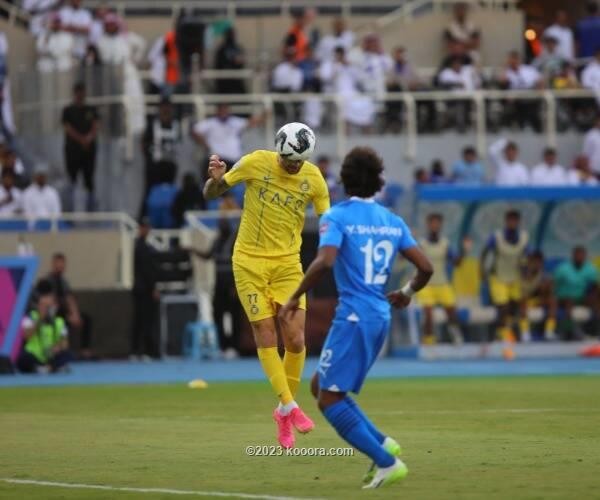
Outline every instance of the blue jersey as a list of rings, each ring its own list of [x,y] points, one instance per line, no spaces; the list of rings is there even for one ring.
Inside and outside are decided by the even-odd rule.
[[[386,208],[372,201],[354,197],[333,207],[320,218],[320,247],[333,246],[339,248],[334,270],[334,275],[339,294],[338,317],[348,318],[353,317],[355,321],[373,318],[390,319],[390,307],[385,294],[385,289],[396,254],[417,245],[406,223]]]

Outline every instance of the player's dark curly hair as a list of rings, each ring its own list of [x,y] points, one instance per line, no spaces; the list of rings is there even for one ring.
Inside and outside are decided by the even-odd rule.
[[[341,178],[345,191],[348,196],[357,196],[363,198],[367,198],[371,197],[381,190],[384,185],[384,181],[381,175],[384,169],[382,159],[372,148],[366,147],[355,147],[345,156],[341,169]]]

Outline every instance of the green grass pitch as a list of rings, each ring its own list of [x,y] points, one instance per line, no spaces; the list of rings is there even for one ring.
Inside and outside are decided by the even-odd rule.
[[[410,472],[405,482],[380,491],[360,491],[361,477],[370,462],[357,452],[354,457],[247,457],[246,445],[275,444],[271,412],[275,401],[266,383],[214,383],[204,390],[192,390],[180,385],[35,388],[0,389],[0,477],[121,487],[156,488],[318,498],[488,499],[600,499],[600,376],[530,377],[376,380],[368,382],[358,400],[379,427],[400,441]],[[0,483],[0,499],[135,499],[182,498],[171,494],[86,490]],[[312,434],[298,437],[297,446],[316,447],[345,446],[314,407],[305,384],[298,399],[318,425]]]

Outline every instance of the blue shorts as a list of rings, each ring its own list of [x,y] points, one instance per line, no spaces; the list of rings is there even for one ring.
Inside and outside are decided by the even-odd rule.
[[[319,384],[320,389],[336,392],[359,392],[370,369],[380,352],[389,330],[390,320],[353,321],[335,318],[325,341],[317,369]]]

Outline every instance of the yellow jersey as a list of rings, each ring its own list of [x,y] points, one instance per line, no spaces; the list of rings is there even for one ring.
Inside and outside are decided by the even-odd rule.
[[[244,181],[246,186],[244,200],[244,207],[233,254],[240,252],[253,256],[268,257],[275,257],[299,254],[302,240],[301,235],[304,224],[306,207],[312,202],[316,212],[319,216],[329,209],[330,203],[327,185],[317,165],[305,161],[300,171],[296,174],[289,174],[279,165],[277,152],[258,150],[242,157],[222,178],[230,187]]]

